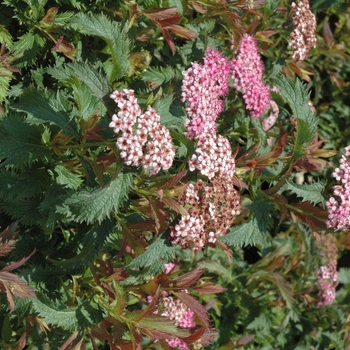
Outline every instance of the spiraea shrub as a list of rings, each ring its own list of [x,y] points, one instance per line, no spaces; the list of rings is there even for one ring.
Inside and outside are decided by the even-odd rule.
[[[152,0],[130,1],[2,0],[0,18],[0,349],[86,350],[193,349],[346,349],[350,347],[349,294],[350,290],[349,113],[349,9],[343,1],[222,0]]]

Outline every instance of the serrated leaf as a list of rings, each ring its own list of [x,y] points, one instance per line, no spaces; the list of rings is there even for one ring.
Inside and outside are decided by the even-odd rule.
[[[233,227],[231,228],[229,233],[225,236],[220,237],[219,240],[224,243],[230,246],[240,247],[250,245],[254,245],[258,242],[262,241],[263,237],[263,234],[259,228],[258,223],[256,219],[251,219],[251,220],[239,226]]]
[[[27,113],[31,117],[36,118],[31,122],[38,123],[47,123],[56,125],[62,128],[64,134],[68,136],[74,136],[80,139],[80,136],[78,132],[76,123],[73,122],[68,115],[65,110],[58,110],[56,106],[57,105],[61,107],[62,105],[61,101],[59,101],[59,96],[48,98],[40,92],[32,87],[24,91],[18,103],[12,106],[13,109]]]
[[[317,129],[317,119],[314,113],[312,113],[308,103],[310,98],[308,88],[298,79],[288,79],[282,75],[278,75],[272,79],[273,84],[279,89],[281,95],[288,103],[292,109],[293,115],[296,119],[298,124],[297,129],[297,133],[295,147],[293,157],[294,159],[298,159],[302,155],[305,148],[314,140]]]
[[[165,67],[149,67],[142,75],[142,80],[147,81],[151,81],[156,84],[159,85],[169,81],[175,77],[175,73],[172,67],[167,66]]]
[[[78,62],[70,63],[69,66],[80,80],[89,88],[94,96],[101,100],[108,94],[110,93],[111,89],[105,73],[100,69],[95,68],[87,62],[82,63]]]
[[[278,289],[282,297],[286,303],[286,306],[290,309],[292,309],[295,301],[293,297],[293,294],[290,283],[285,280],[279,273],[262,270],[261,270],[256,273],[257,277],[263,280],[269,281],[273,283]]]
[[[16,115],[10,115],[1,122],[0,127],[0,157],[2,160],[2,165],[10,165],[17,169],[23,167],[31,167],[33,163],[40,161],[51,159],[52,155],[50,151],[42,142],[42,134],[44,130],[42,126],[27,125],[23,118]]]
[[[165,264],[174,260],[177,247],[173,246],[164,236],[164,234],[155,239],[157,240],[151,244],[144,253],[132,260],[130,264],[126,267],[130,269],[141,268],[149,267],[150,268],[146,271],[148,275],[156,275],[164,271],[164,266]]]
[[[41,294],[36,299],[32,300],[32,304],[35,311],[39,316],[43,318],[46,323],[62,328],[69,331],[80,330],[85,327],[90,326],[100,319],[100,312],[87,303],[82,303],[77,307],[68,307],[61,303],[52,301],[45,296]]]
[[[171,114],[169,110],[173,100],[173,95],[171,94],[160,100],[157,100],[153,107],[158,113],[160,117],[162,125],[166,126],[169,129],[177,129],[183,125],[183,120]]]
[[[270,213],[273,209],[273,207],[269,201],[265,200],[259,200],[247,206],[253,213],[259,229],[262,233],[266,233],[269,228],[273,225],[273,220],[270,214]]]
[[[291,190],[293,194],[294,193],[299,197],[301,197],[303,202],[308,201],[314,204],[315,205],[319,203],[324,203],[325,199],[322,195],[322,191],[324,190],[324,184],[320,182],[316,182],[311,184],[307,184],[301,185],[291,182],[287,180],[286,182],[287,186],[287,189]]]
[[[179,298],[184,304],[194,312],[204,326],[209,329],[210,327],[210,323],[208,314],[205,308],[199,301],[189,294],[184,292],[174,292],[173,294]]]
[[[0,198],[5,201],[17,201],[26,198],[34,197],[42,194],[44,190],[50,183],[47,172],[41,169],[33,169],[33,171],[29,170],[25,172],[8,171],[0,172]]]
[[[137,323],[137,328],[138,328],[151,339],[155,340],[158,339],[164,339],[174,337],[182,338],[186,337],[190,335],[189,330],[180,329],[175,326],[173,321],[159,315],[146,315],[140,319]]]
[[[103,222],[98,224],[93,227],[87,233],[83,232],[82,237],[78,236],[77,238],[81,243],[78,252],[71,252],[72,257],[59,260],[49,259],[53,264],[63,270],[72,274],[81,273],[86,267],[89,263],[93,262],[94,258],[98,255],[105,244],[107,240],[111,233],[115,232],[115,225],[112,224],[111,220],[104,220]]]
[[[105,186],[103,188],[95,189],[90,188],[81,190],[81,191],[72,193],[70,197],[67,198],[57,210],[58,213],[64,214],[71,219],[77,222],[83,222],[92,223],[97,221],[101,222],[113,212],[118,212],[120,206],[127,197],[132,184],[132,175],[120,173],[116,178],[112,180]]]
[[[13,46],[14,56],[19,57],[16,61],[16,65],[25,67],[34,63],[38,53],[42,51],[41,49],[44,45],[46,41],[45,37],[35,33],[32,30],[19,37],[17,42],[15,42]]]
[[[111,82],[124,76],[128,73],[129,65],[129,59],[130,43],[127,34],[128,28],[126,24],[123,28],[120,23],[111,21],[102,13],[98,15],[92,14],[79,13],[73,17],[70,23],[75,28],[85,34],[99,37],[105,41],[109,49],[109,54],[111,55],[113,63],[113,67],[109,75],[109,81]]]
[[[68,169],[61,165],[57,165],[55,168],[56,175],[57,173],[56,181],[58,184],[63,186],[63,187],[77,190],[83,182],[83,181],[80,176],[69,171]]]

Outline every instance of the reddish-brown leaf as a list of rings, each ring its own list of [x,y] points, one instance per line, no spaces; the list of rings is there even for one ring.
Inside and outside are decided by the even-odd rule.
[[[133,323],[131,323],[129,327],[130,333],[131,333],[131,337],[133,348],[133,350],[142,350],[141,344],[142,342],[142,335]]]
[[[181,18],[181,17],[177,12],[177,8],[178,7],[174,6],[173,7],[165,8],[156,8],[147,10],[143,10],[142,13],[147,17],[153,21],[158,21],[176,17],[177,19],[178,17],[178,22]]]
[[[239,339],[238,340],[236,344],[236,347],[244,347],[249,343],[255,338],[255,335],[245,335]]]
[[[16,239],[18,235],[16,231],[17,225],[15,222],[14,224],[12,224],[3,231],[0,235],[0,256],[4,256],[8,254],[9,252],[13,250],[16,244]]]
[[[323,27],[323,37],[326,44],[331,49],[334,38],[334,37],[332,33],[331,29],[328,22],[326,21],[325,20]]]
[[[226,288],[213,284],[215,283],[210,282],[206,282],[202,284],[201,283],[198,287],[194,287],[193,290],[199,293],[204,294],[216,294],[224,292],[226,289]]]
[[[165,231],[166,227],[166,213],[164,209],[164,204],[155,198],[150,197],[148,198],[152,212],[154,218],[157,232],[161,232]]]
[[[310,202],[304,202],[302,203],[298,203],[294,204],[290,208],[297,217],[301,220],[309,225],[312,230],[317,232],[320,228],[322,229],[326,229],[325,221],[327,220],[328,216],[327,211],[317,206],[312,205]]]
[[[13,295],[23,298],[34,298],[35,294],[34,290],[28,283],[23,280],[18,276],[12,273],[3,271],[0,271],[0,291],[1,289],[1,285],[8,287]]]
[[[27,343],[27,340],[28,334],[26,330],[21,336],[18,342],[17,341],[17,346],[16,350],[23,350]]]
[[[173,54],[175,54],[176,49],[175,46],[174,40],[171,36],[168,29],[164,27],[162,27],[160,28],[165,38],[165,39]]]
[[[182,338],[182,340],[189,344],[193,344],[194,343],[202,337],[205,332],[205,327],[200,327],[194,331],[191,335],[185,338]]]
[[[205,308],[202,304],[198,302],[199,301],[189,294],[184,292],[173,292],[173,294],[177,297],[189,308],[195,313],[199,320],[205,327],[209,329],[210,327],[209,317]]]
[[[0,271],[2,272],[6,272],[11,271],[23,265],[36,251],[36,249],[34,249],[31,254],[27,257],[22,258],[22,259],[7,266]]]
[[[86,348],[85,340],[83,339],[82,339],[71,349],[74,350],[85,350]]]
[[[181,180],[186,173],[186,169],[183,169],[178,173],[169,179],[169,180],[159,187],[159,189],[163,189],[163,190],[172,188],[181,181]]]
[[[205,14],[207,11],[207,9],[201,4],[195,1],[190,1],[190,3],[194,10],[201,14]]]
[[[185,274],[175,279],[171,280],[169,280],[167,284],[172,286],[175,287],[184,289],[189,287],[195,283],[203,273],[205,271],[197,267],[196,268]]]
[[[173,25],[168,25],[167,28],[175,34],[186,39],[190,40],[198,37],[198,34],[188,29],[176,24],[171,24]]]
[[[165,205],[179,214],[183,216],[189,215],[185,208],[174,199],[173,198],[163,197],[162,201]]]
[[[79,333],[78,331],[75,331],[66,341],[60,348],[59,350],[66,350],[70,348],[73,344],[77,337],[78,337]]]

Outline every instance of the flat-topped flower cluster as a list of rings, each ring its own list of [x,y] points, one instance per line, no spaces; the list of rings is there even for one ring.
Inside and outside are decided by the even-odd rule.
[[[109,125],[113,129],[116,134],[122,134],[117,139],[117,147],[121,150],[120,154],[126,165],[141,166],[148,171],[149,175],[155,175],[162,169],[166,170],[171,167],[175,156],[175,148],[173,145],[169,130],[160,123],[160,116],[152,107],[148,106],[146,112],[142,114],[141,109],[134,94],[133,90],[124,89],[123,91],[114,91],[110,96],[116,103],[119,109],[118,114],[114,114]]]

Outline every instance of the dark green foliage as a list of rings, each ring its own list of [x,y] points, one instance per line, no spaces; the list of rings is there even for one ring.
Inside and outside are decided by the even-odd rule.
[[[326,201],[332,194],[336,179],[331,176],[341,154],[335,152],[348,145],[350,125],[349,89],[350,51],[348,3],[339,1],[315,0],[310,4],[318,19],[318,43],[303,63],[293,61],[290,34],[293,29],[289,2],[276,0],[244,1],[143,0],[139,1],[37,0],[3,0],[0,14],[0,349],[83,349],[92,350],[171,349],[166,339],[177,337],[186,342],[189,349],[227,350],[243,348],[249,350],[347,349],[350,345],[348,307],[350,300],[349,232],[327,228]],[[189,104],[183,101],[182,72],[197,63],[203,65],[206,48],[216,49],[229,60],[236,57],[235,50],[245,32],[255,37],[264,66],[264,82],[270,86],[279,117],[267,131],[262,122],[272,111],[267,109],[261,118],[252,119],[247,112],[241,93],[236,91],[230,73],[228,94],[220,97],[225,108],[219,116],[208,116],[204,107],[200,112],[203,118],[214,117],[217,128],[212,130],[229,140],[236,169],[233,179],[223,178],[217,171],[213,180],[188,165],[200,142],[185,135]],[[149,106],[156,111],[162,125],[169,130],[176,153],[172,166],[152,176],[141,166],[128,165],[116,142],[122,133],[109,127],[112,116],[123,112],[131,121],[133,112],[110,99],[111,92],[132,88],[143,115]],[[241,206],[239,213],[225,212],[229,204],[212,197],[205,218],[213,226],[231,213],[234,217],[227,232],[219,232],[217,241],[209,241],[198,228],[189,233],[206,242],[201,249],[186,249],[174,244],[171,238],[184,214],[197,212],[185,199],[186,187],[200,180],[213,191],[215,181],[230,181],[239,194]],[[336,299],[328,305],[321,305],[320,267],[337,265],[339,261]],[[195,326],[187,328],[165,315],[173,301],[177,309],[193,309]],[[136,123],[129,133],[128,145],[135,146],[130,133],[138,134]],[[209,107],[218,101],[207,95]],[[217,205],[222,215],[215,219]],[[210,160],[221,156],[214,152]]]
[[[8,165],[17,169],[30,167],[35,163],[40,161],[47,162],[52,158],[52,154],[47,146],[44,144],[42,136],[46,129],[41,125],[29,125],[23,117],[13,114],[10,118],[6,118],[2,123],[0,131],[0,136],[1,140],[0,147],[0,158],[3,159],[3,165]]]

